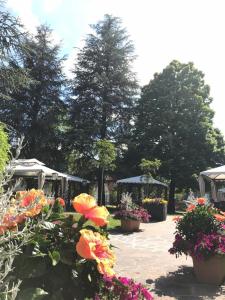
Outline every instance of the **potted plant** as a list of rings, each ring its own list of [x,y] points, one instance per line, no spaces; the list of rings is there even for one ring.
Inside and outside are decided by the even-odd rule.
[[[126,193],[128,194],[122,194],[122,197],[120,207],[119,205],[120,210],[115,213],[115,216],[120,219],[121,219],[121,227],[123,231],[128,232],[138,231],[140,226],[141,221],[142,222],[148,222],[150,217],[149,213],[144,208],[140,207],[133,203],[130,194]]]
[[[167,216],[167,205],[168,201],[165,200],[160,198],[146,198],[142,200],[142,204],[145,209],[150,213],[153,220],[162,221],[166,220]]]
[[[214,284],[221,284],[225,278],[225,213],[215,208],[211,205],[207,204],[205,198],[200,198],[188,206],[186,214],[182,217],[175,217],[176,225],[175,240],[172,248],[168,251],[177,257],[182,254],[189,255],[191,256],[193,260],[194,272],[199,282]]]

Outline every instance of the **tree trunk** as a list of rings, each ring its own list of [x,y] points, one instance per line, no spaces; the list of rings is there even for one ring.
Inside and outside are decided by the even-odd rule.
[[[105,205],[105,196],[104,179],[104,168],[100,167],[99,166],[98,173],[98,205]]]
[[[173,177],[170,182],[169,190],[169,194],[168,209],[168,213],[173,213],[171,214],[175,213],[175,180]]]

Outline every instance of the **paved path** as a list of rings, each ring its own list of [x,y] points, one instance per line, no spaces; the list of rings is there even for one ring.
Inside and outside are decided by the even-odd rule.
[[[114,233],[110,235],[111,242],[116,247],[115,251],[117,255],[117,263],[115,269],[117,274],[131,277],[138,281],[148,285],[151,289],[155,300],[162,299],[196,300],[205,299],[210,300],[214,299],[219,300],[225,300],[225,285],[218,287],[197,283],[193,274],[191,258],[183,256],[176,259],[175,256],[169,254],[167,250],[171,247],[173,240],[173,234],[175,230],[175,225],[170,215],[166,221],[146,224],[141,224],[140,232],[129,234]]]

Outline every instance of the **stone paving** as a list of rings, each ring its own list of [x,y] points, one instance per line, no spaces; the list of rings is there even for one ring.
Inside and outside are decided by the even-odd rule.
[[[111,243],[116,247],[115,250],[117,257],[117,263],[115,269],[117,273],[122,276],[128,276],[133,278],[138,281],[148,285],[153,293],[155,300],[160,299],[170,300],[174,299],[185,300],[201,300],[199,299],[209,300],[213,299],[220,300],[225,300],[225,284],[220,287],[197,283],[194,276],[192,266],[192,261],[190,257],[182,256],[178,258],[168,253],[168,249],[171,247],[173,240],[173,234],[175,230],[175,225],[172,220],[173,216],[168,216],[166,221],[145,224],[141,224],[139,232],[128,234],[124,234],[117,232],[110,234]]]

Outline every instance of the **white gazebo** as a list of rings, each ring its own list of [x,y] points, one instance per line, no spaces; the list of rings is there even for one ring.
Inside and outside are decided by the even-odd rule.
[[[16,178],[30,178],[37,179],[37,185],[38,189],[42,189],[43,188],[46,181],[46,180],[50,180],[57,181],[60,183],[61,187],[61,192],[62,196],[66,197],[68,193],[68,186],[70,182],[80,183],[81,184],[85,184],[89,183],[89,181],[79,177],[59,172],[46,166],[45,165],[44,163],[34,158],[30,159],[19,159],[14,161],[10,166],[11,170],[12,168],[13,176]]]
[[[221,191],[219,190],[217,193],[217,189],[216,184],[218,183],[225,182],[225,165],[218,167],[204,171],[201,172],[198,179],[199,180],[199,184],[201,196],[205,196],[205,180],[209,182],[211,186],[211,188],[212,198],[214,202],[219,202],[222,200],[220,196],[221,195]]]

